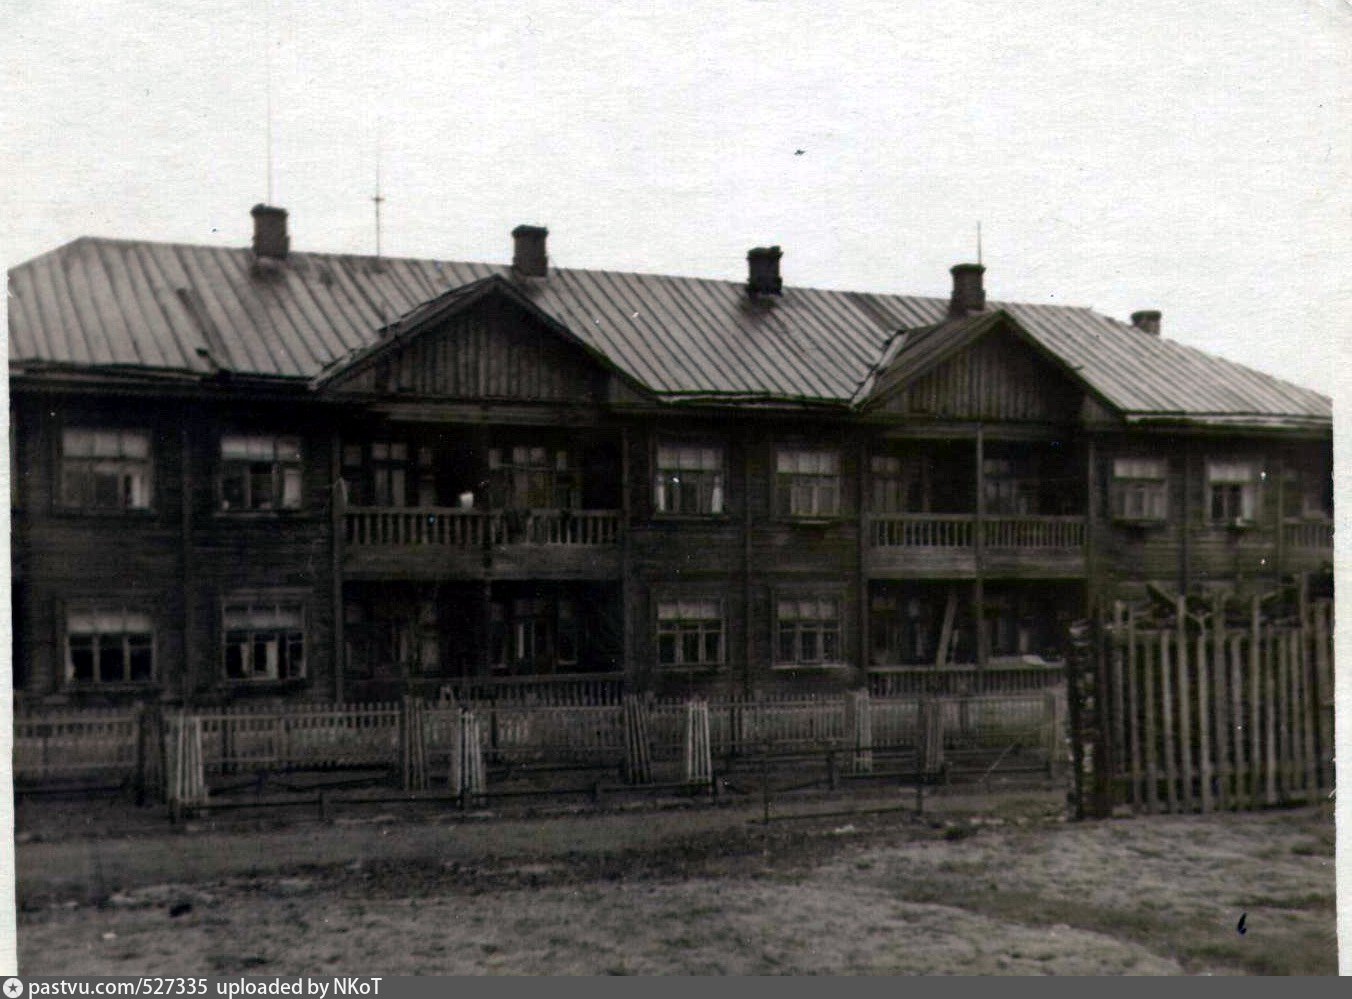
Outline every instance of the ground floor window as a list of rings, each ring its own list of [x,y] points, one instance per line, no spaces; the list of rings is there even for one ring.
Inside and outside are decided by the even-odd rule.
[[[720,665],[724,660],[724,622],[721,602],[716,599],[681,599],[659,601],[657,615],[658,665],[676,667],[682,666],[705,667]]]
[[[122,606],[104,606],[70,608],[66,615],[66,680],[74,684],[107,684],[148,683],[154,680],[154,631],[150,614]]]
[[[782,598],[777,601],[777,628],[776,665],[818,665],[842,662],[840,610],[840,600],[834,597],[815,597],[811,598]]]
[[[231,680],[262,681],[299,679],[305,677],[305,637],[303,605],[298,601],[274,601],[263,598],[227,602],[223,609],[223,651],[225,676]]]
[[[576,669],[579,661],[579,631],[577,609],[572,599],[535,596],[494,602],[491,609],[490,654],[495,669],[511,673],[545,674]]]

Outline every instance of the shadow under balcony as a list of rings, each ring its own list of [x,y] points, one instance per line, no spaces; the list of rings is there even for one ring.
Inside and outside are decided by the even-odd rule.
[[[348,579],[437,579],[462,578],[591,580],[619,578],[621,570],[620,546],[621,514],[613,510],[481,510],[452,507],[367,507],[346,510],[343,515],[343,573]]]
[[[1084,516],[997,515],[908,513],[870,516],[867,525],[866,572],[873,578],[919,578],[952,579],[969,578],[975,575],[979,564],[983,576],[1010,578],[1077,578],[1086,574]]]

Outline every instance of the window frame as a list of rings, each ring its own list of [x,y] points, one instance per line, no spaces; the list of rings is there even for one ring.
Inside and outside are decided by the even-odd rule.
[[[61,685],[63,689],[91,691],[138,690],[156,687],[160,684],[159,669],[159,630],[151,598],[81,599],[62,602],[58,609],[62,656]],[[97,616],[116,613],[125,619],[132,616],[143,617],[149,624],[147,648],[150,658],[149,676],[144,679],[132,679],[130,636],[142,632],[83,632],[72,629],[72,617],[79,615]],[[90,633],[98,637],[120,635],[123,660],[123,679],[103,680],[98,678],[100,643],[96,641],[93,649],[92,678],[88,680],[76,679],[72,653],[71,636]]]
[[[305,440],[302,434],[280,432],[245,430],[229,430],[221,433],[217,439],[215,480],[216,494],[216,513],[228,516],[263,516],[292,515],[305,511]],[[254,471],[252,466],[270,464],[271,490],[282,501],[269,506],[254,506],[251,500],[239,507],[227,506],[226,487],[232,465],[244,467],[243,480],[247,492],[252,493]],[[273,447],[273,455],[270,461],[245,457],[226,457],[225,452],[226,442],[231,438],[250,441],[269,440]],[[294,505],[285,505],[287,472],[293,467],[296,473],[296,500]],[[280,444],[285,441],[294,441],[296,458],[292,459],[279,457]]]
[[[707,439],[661,437],[654,442],[652,457],[651,496],[654,518],[675,520],[686,519],[710,520],[730,517],[729,485],[730,481],[728,448],[725,442]],[[695,510],[672,510],[670,500],[666,498],[674,494],[671,488],[671,475],[663,472],[712,477],[712,482],[707,489],[708,506],[712,507],[714,498],[719,499],[718,508],[705,510],[706,488],[701,484],[696,486],[699,493]],[[663,469],[662,452],[669,449],[679,451],[715,451],[717,455],[717,468]]]
[[[294,590],[243,590],[229,593],[220,598],[218,623],[220,678],[226,684],[248,687],[296,685],[308,682],[310,677],[311,625],[308,592]],[[300,674],[268,676],[248,675],[231,677],[229,669],[231,631],[245,631],[245,628],[231,628],[228,619],[228,609],[237,605],[256,607],[271,605],[275,608],[294,606],[298,611],[300,623],[298,629],[254,627],[247,629],[251,635],[275,631],[279,633],[298,630],[300,635],[301,667]],[[282,645],[289,650],[290,637],[282,639]],[[251,638],[246,644],[246,649],[256,644]]]
[[[491,443],[486,452],[488,508],[494,510],[581,510],[583,493],[583,449],[579,445],[543,439],[524,443],[518,439]],[[516,476],[538,476],[547,479],[551,502],[545,505],[515,504]],[[545,461],[540,464],[520,464],[512,460],[512,452],[519,449],[545,451]],[[565,456],[566,465],[560,468],[559,455]]]
[[[844,449],[838,446],[801,443],[780,443],[773,446],[771,470],[773,476],[772,495],[774,516],[781,520],[806,523],[835,521],[846,517],[844,461]],[[782,457],[795,454],[800,459],[806,455],[829,456],[834,460],[835,469],[831,472],[793,470],[783,472],[780,467]],[[824,513],[820,508],[820,489],[824,488],[821,481],[806,483],[800,480],[831,480],[834,488],[834,509]],[[800,488],[810,488],[813,499],[811,512],[795,509],[795,499]]]
[[[1207,458],[1204,465],[1205,482],[1206,486],[1204,511],[1207,522],[1214,528],[1248,529],[1256,526],[1261,518],[1262,496],[1262,485],[1268,476],[1263,460],[1252,458]],[[1222,516],[1216,517],[1217,487],[1225,487],[1228,495],[1237,498],[1240,510],[1239,514],[1231,515],[1228,508],[1234,500],[1228,499],[1224,501],[1228,511]],[[1248,480],[1220,478],[1216,475],[1217,468],[1248,466],[1252,474]]]
[[[697,592],[670,591],[654,595],[652,611],[653,615],[654,667],[663,673],[719,671],[729,665],[729,626],[727,602],[723,596]],[[679,615],[682,605],[713,605],[718,617],[663,617],[663,607],[676,605]],[[684,657],[684,639],[693,635],[700,655],[695,661],[686,661]],[[718,641],[718,654],[716,658],[706,658],[707,640],[716,634]],[[668,635],[672,638],[673,661],[663,661],[663,638]],[[673,622],[667,626],[664,621]]]
[[[1113,456],[1109,470],[1110,480],[1108,492],[1109,516],[1113,521],[1126,524],[1157,525],[1167,523],[1169,519],[1169,459],[1165,457],[1126,454]],[[1139,473],[1124,475],[1119,472],[1119,466],[1124,463],[1147,463],[1156,462],[1161,466],[1159,474],[1147,476]],[[1125,503],[1134,490],[1144,501],[1144,511],[1138,514],[1125,509]],[[1148,511],[1157,503],[1160,509],[1159,515],[1153,515]]]
[[[846,646],[848,635],[846,624],[846,594],[844,588],[827,586],[808,589],[782,590],[772,593],[771,644],[771,663],[774,670],[813,670],[850,668],[849,655]],[[828,602],[835,604],[834,619],[826,617],[792,618],[787,620],[817,623],[810,628],[799,624],[794,631],[795,658],[787,659],[781,656],[785,622],[783,608],[785,604],[824,604]],[[802,649],[804,633],[816,633],[816,642],[820,651],[817,658],[803,658]],[[837,656],[829,659],[825,654],[827,623],[833,621]]]
[[[52,503],[54,510],[64,513],[103,516],[137,516],[154,515],[157,506],[156,485],[156,434],[151,428],[143,426],[100,426],[79,422],[60,426],[55,436],[55,474],[53,478]],[[131,505],[120,500],[116,505],[105,505],[94,502],[67,502],[67,463],[77,463],[87,467],[102,462],[115,462],[122,466],[143,465],[145,472],[145,505]],[[140,435],[144,437],[146,453],[144,457],[82,455],[68,456],[66,435],[73,432],[95,434]],[[121,492],[124,471],[119,471],[119,492]],[[91,492],[87,486],[84,492]]]

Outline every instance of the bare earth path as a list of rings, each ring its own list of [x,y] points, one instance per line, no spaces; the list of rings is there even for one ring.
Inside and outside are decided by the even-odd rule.
[[[432,819],[167,832],[162,827],[115,839],[48,833],[19,846],[20,968],[26,974],[161,973],[233,974],[906,973],[1038,974],[1335,973],[1332,812],[1313,809],[1247,815],[1139,818],[1078,825],[1059,822],[1045,799],[1018,802],[949,801],[923,823],[897,814],[754,825],[749,810],[727,809],[463,823]]]

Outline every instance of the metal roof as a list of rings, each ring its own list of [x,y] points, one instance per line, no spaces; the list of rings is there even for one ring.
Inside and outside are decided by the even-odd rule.
[[[251,250],[86,237],[26,262],[9,272],[10,365],[132,369],[207,375],[220,368],[241,374],[308,379],[380,340],[381,331],[401,317],[413,320],[443,294],[493,275],[513,279],[507,265],[292,252],[283,262],[257,261]],[[780,400],[845,405],[857,402],[890,366],[927,353],[948,338],[935,335],[948,325],[946,299],[785,287],[782,295],[753,299],[740,282],[555,267],[546,278],[511,281],[515,289],[624,373],[659,397],[746,403]],[[1155,337],[1085,308],[992,302],[988,311],[1002,310],[1105,401],[1127,417],[1331,421],[1328,397],[1166,339]]]

